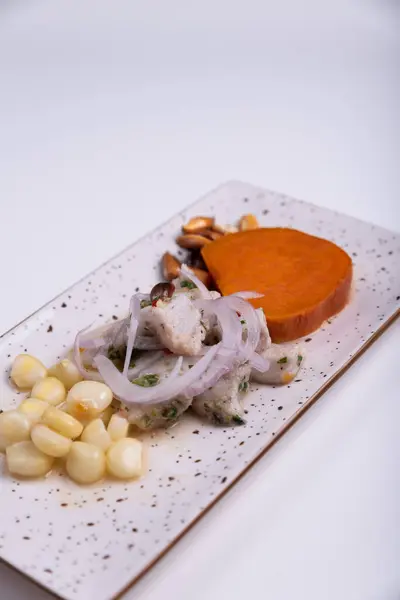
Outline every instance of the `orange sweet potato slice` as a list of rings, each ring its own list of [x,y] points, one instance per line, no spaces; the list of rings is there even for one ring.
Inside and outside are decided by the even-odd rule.
[[[256,308],[263,307],[272,340],[276,342],[290,341],[306,335],[319,328],[324,321],[344,308],[349,299],[352,277],[352,262],[347,253],[332,242],[290,228],[261,228],[241,232],[222,237],[202,249],[202,254],[209,271],[216,282],[222,294],[226,295],[243,290],[256,291],[265,295],[261,298],[250,301]]]

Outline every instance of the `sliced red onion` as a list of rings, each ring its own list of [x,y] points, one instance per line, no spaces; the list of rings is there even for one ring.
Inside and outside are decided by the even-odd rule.
[[[254,352],[258,344],[260,335],[260,323],[255,310],[247,301],[237,296],[227,296],[225,299],[227,305],[234,311],[240,313],[240,319],[246,320],[247,334],[247,340],[242,344],[242,348],[245,358],[249,359]]]
[[[186,264],[182,264],[180,270],[181,275],[193,282],[197,287],[203,299],[211,299],[212,297],[208,289],[204,284],[193,272]]]
[[[130,382],[114,365],[107,357],[99,355],[95,357],[94,362],[105,382],[111,389],[116,397],[124,403],[128,405],[165,403],[181,394],[185,394],[186,389],[194,383],[201,376],[211,363],[219,349],[220,345],[218,344],[210,348],[210,349],[192,368],[182,375],[178,376],[182,364],[183,358],[180,356],[174,369],[166,380],[151,388],[142,388]]]
[[[81,335],[91,327],[91,324],[90,326],[82,330],[76,335],[74,343],[73,353],[74,361],[80,373],[84,379],[88,379],[96,381],[102,381],[102,378],[98,372],[89,370],[85,368],[82,361],[80,349],[81,347],[80,339]]]
[[[263,297],[265,295],[254,291],[241,291],[243,292],[239,292],[232,294],[232,296],[236,296],[243,299],[247,300],[251,299],[255,299]]]
[[[133,349],[137,331],[138,330],[140,315],[140,298],[141,294],[135,294],[130,301],[130,319],[127,342],[127,347],[124,364],[123,371],[123,375],[127,376],[128,371]]]
[[[266,371],[269,367],[269,362],[255,352],[260,336],[260,323],[255,309],[245,300],[236,295],[219,298],[213,301],[197,301],[195,304],[207,314],[214,313],[217,318],[221,328],[222,334],[222,344],[223,348],[235,348],[236,350],[236,359],[244,360],[248,360],[250,364],[262,372]],[[245,319],[247,328],[247,338],[245,342],[242,341],[242,328],[240,323],[240,319]],[[232,369],[235,361],[235,357],[230,357]],[[240,318],[236,314],[240,313]]]
[[[97,328],[92,331],[93,323],[91,325],[80,331],[80,347],[84,349],[96,349],[106,344],[106,337],[107,327],[103,326]]]
[[[235,312],[229,308],[224,298],[219,298],[215,300],[199,300],[194,302],[196,307],[203,311],[206,316],[216,315],[221,331],[221,340],[223,348],[239,348],[242,337],[242,329]]]
[[[270,361],[259,354],[255,352],[254,352],[250,360],[251,367],[262,373],[266,372],[270,367]]]
[[[260,321],[256,311],[250,303],[236,296],[230,296],[225,298],[230,304],[232,308],[240,313],[242,318],[246,321],[247,331],[247,339],[242,345],[242,350],[244,355],[250,362],[251,366],[262,372],[268,371],[269,365],[269,361],[256,352],[257,347],[260,339],[261,331]]]
[[[99,348],[103,346],[107,343],[105,338],[100,336],[98,337],[92,337],[85,339],[80,338],[80,347],[86,350],[94,350]]]
[[[199,395],[216,384],[224,375],[230,372],[237,356],[236,352],[234,350],[226,351],[221,347],[213,362],[203,374],[201,377],[185,390],[185,395],[192,397]]]
[[[165,348],[165,345],[160,342],[156,336],[149,336],[137,335],[135,341],[134,348],[141,350],[151,351],[152,350],[160,350]]]
[[[156,352],[149,352],[149,355],[141,357],[138,361],[138,364],[128,370],[127,375],[128,379],[133,379],[140,375],[143,371],[147,370],[159,360],[163,357],[163,353],[158,351]]]

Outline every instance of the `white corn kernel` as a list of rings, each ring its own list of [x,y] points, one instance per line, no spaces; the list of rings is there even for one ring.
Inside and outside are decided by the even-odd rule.
[[[47,455],[54,457],[59,457],[66,456],[70,450],[72,443],[70,439],[50,429],[47,425],[37,424],[32,428],[31,435],[32,443],[42,452]]]
[[[103,422],[106,427],[107,427],[111,418],[115,411],[115,410],[112,405],[109,405],[99,416],[100,418]]]
[[[15,475],[30,477],[38,477],[46,475],[51,470],[54,460],[54,458],[43,453],[30,441],[22,441],[8,447],[6,451],[6,459],[8,470]]]
[[[125,438],[112,443],[106,454],[107,469],[110,474],[121,479],[129,479],[140,476],[142,473],[142,445],[140,441],[132,438]]]
[[[104,477],[106,468],[105,454],[100,448],[92,444],[78,441],[73,443],[66,462],[66,469],[68,474],[75,482],[83,484],[89,484],[98,481]]]
[[[111,389],[103,383],[94,381],[82,381],[73,386],[68,393],[67,398],[67,412],[79,419],[88,420],[96,418],[111,404],[113,398]]]
[[[105,452],[110,446],[112,441],[110,435],[106,429],[104,424],[101,418],[99,418],[94,420],[89,424],[85,428],[81,436],[81,441],[87,443],[92,444],[100,448]]]
[[[30,439],[31,422],[26,415],[16,410],[11,410],[0,414],[0,451],[4,451],[8,446],[16,443]]]
[[[43,414],[50,404],[42,400],[35,398],[27,398],[20,404],[17,410],[27,416],[27,417],[32,425],[40,421]]]
[[[83,429],[83,425],[71,415],[53,406],[49,406],[44,413],[42,419],[42,423],[64,436],[71,439],[75,439],[81,435]]]
[[[28,354],[19,354],[14,360],[10,375],[12,380],[19,388],[28,389],[32,388],[36,382],[47,376],[47,369],[38,359]]]
[[[71,389],[75,384],[83,380],[83,379],[79,371],[74,362],[67,358],[66,358],[51,367],[48,372],[48,376],[53,376],[60,380],[64,385],[67,390]]]
[[[65,399],[66,395],[66,391],[63,383],[54,377],[46,377],[36,383],[33,388],[31,395],[36,398],[43,400],[54,406],[61,404]]]
[[[108,425],[107,430],[112,440],[113,441],[117,441],[126,437],[127,437],[129,428],[129,423],[126,418],[118,414],[113,414]]]

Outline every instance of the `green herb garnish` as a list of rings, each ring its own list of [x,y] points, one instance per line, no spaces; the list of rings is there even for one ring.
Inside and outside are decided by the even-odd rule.
[[[144,299],[140,301],[140,308],[142,309],[146,307],[151,306],[152,303],[151,300],[146,300]]]
[[[198,287],[193,283],[193,282],[187,280],[181,281],[180,285],[181,287],[182,288],[186,288],[190,290]]]
[[[241,392],[246,392],[248,389],[249,385],[248,381],[244,380],[239,384],[238,389],[238,391]]]
[[[159,375],[155,374],[149,374],[139,377],[131,382],[142,387],[152,387],[158,384],[159,382]]]
[[[243,319],[239,322],[243,325],[246,324],[246,320]]]
[[[142,423],[144,428],[148,428],[152,423],[152,419],[147,415],[143,415],[142,419]]]
[[[115,362],[113,361],[123,360],[124,356],[126,353],[126,348],[123,354],[122,352],[121,354],[121,350],[112,346],[108,349],[108,357],[111,361]]]
[[[110,346],[107,353],[108,358],[121,370],[125,360],[126,352],[126,348],[127,347],[123,346],[119,348],[115,348],[114,346]],[[143,355],[143,351],[138,349],[133,349],[132,352],[130,361],[129,366],[131,368],[135,367],[137,360]]]
[[[215,424],[219,425],[223,425],[225,423],[224,418],[221,414],[217,412],[213,412],[212,415],[212,420]]]
[[[302,355],[298,355],[297,358],[297,365],[299,366],[301,363],[303,359],[303,356]]]
[[[285,364],[289,361],[288,360],[287,356],[282,357],[281,359],[277,360],[277,363],[280,364]]]
[[[245,424],[245,422],[243,418],[239,415],[233,415],[232,420],[234,422],[237,424],[241,425]]]
[[[168,408],[167,408],[162,411],[162,416],[167,419],[174,419],[177,417],[178,413],[178,411],[176,407],[172,406]]]

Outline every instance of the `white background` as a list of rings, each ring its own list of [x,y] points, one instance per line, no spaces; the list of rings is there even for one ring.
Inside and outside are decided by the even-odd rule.
[[[222,181],[234,178],[256,183],[400,230],[400,6],[396,0],[316,2],[237,0],[148,0],[144,2],[92,0],[0,0],[0,266],[1,270],[0,331],[9,328],[113,254]],[[127,596],[136,600],[217,600],[246,598],[276,600],[397,600],[400,596],[400,443],[399,370],[400,328],[397,322],[239,485]],[[1,600],[43,600],[49,596],[5,567],[0,565]]]

